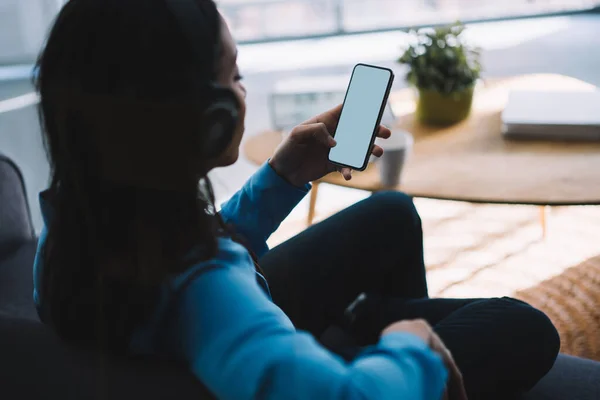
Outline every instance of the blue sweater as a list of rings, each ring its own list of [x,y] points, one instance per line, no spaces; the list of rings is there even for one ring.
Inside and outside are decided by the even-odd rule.
[[[169,354],[186,363],[192,371],[219,399],[232,400],[255,399],[387,399],[440,400],[446,381],[447,373],[440,358],[418,337],[405,333],[395,333],[384,336],[377,344],[365,349],[351,364],[324,349],[309,333],[296,330],[288,317],[271,300],[269,293],[258,284],[252,259],[244,247],[226,238],[220,238],[217,258],[194,266],[165,284],[155,315],[135,332],[130,345],[132,353],[151,354],[157,352],[157,336],[160,331]],[[226,221],[234,225],[236,230],[250,241],[251,248],[260,256],[268,250],[266,240],[310,188],[299,189],[288,184],[266,164],[222,207],[221,212]],[[43,294],[38,292],[43,262],[36,256],[34,267],[34,300],[39,307],[43,302]],[[203,269],[179,293],[167,318],[165,310],[173,292],[191,275]],[[40,195],[41,208],[46,226],[50,223],[52,211]],[[40,238],[40,247],[44,243],[46,232],[45,228]]]

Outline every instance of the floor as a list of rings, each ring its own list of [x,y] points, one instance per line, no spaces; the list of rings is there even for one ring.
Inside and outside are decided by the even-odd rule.
[[[513,295],[517,291],[532,287],[600,254],[597,239],[600,235],[600,207],[556,207],[545,210],[547,223],[546,234],[542,231],[539,208],[525,206],[478,205],[456,202],[416,199],[415,203],[423,221],[425,254],[430,294],[437,297],[481,297]],[[280,228],[269,240],[270,246],[275,246],[304,229],[306,225],[304,218],[290,218],[284,222]],[[336,212],[338,208],[319,207],[316,222]],[[343,206],[351,204],[359,198],[350,198],[345,193]],[[320,196],[327,197],[327,187],[319,187]]]
[[[592,207],[570,208],[556,208],[549,210],[548,236],[542,240],[539,223],[539,209],[533,207],[481,205],[417,199],[416,203],[424,221],[426,257],[432,294],[461,297],[506,295],[559,273],[568,267],[600,253],[600,249],[594,239],[600,236],[600,208]],[[480,24],[471,26],[470,39],[484,49],[485,76],[502,76],[538,72],[559,73],[572,76],[600,86],[600,53],[589,50],[600,47],[600,15],[584,15]],[[393,68],[398,78],[395,84],[397,88],[404,86],[402,69],[394,61],[407,37],[401,32],[382,33],[300,41],[291,43],[276,43],[240,46],[240,64],[248,91],[249,114],[246,123],[248,137],[269,126],[268,93],[277,82],[290,77],[337,74],[347,74],[356,62],[378,63]],[[41,143],[35,108],[24,101],[15,108],[13,98],[31,93],[32,87],[24,75],[25,68],[0,69],[0,150],[15,159],[22,167],[27,183],[36,229],[41,229],[41,219],[37,205],[37,193],[47,185],[48,168]],[[243,158],[235,165],[212,173],[218,200],[224,200],[239,188],[256,168]],[[321,219],[367,196],[364,192],[325,186],[320,189],[316,218]],[[272,246],[305,229],[305,218],[308,205],[305,199],[292,213],[270,240]]]

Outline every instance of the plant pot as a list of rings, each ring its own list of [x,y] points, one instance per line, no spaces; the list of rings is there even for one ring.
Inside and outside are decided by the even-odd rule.
[[[418,89],[418,97],[416,113],[417,118],[421,123],[433,125],[449,125],[457,123],[467,118],[471,110],[472,106],[474,90],[474,86],[457,93],[445,94],[437,91],[426,89]]]

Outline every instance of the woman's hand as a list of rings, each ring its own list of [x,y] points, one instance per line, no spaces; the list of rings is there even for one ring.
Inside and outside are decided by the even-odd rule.
[[[462,375],[453,358],[450,352],[439,337],[425,320],[407,320],[392,324],[382,331],[382,336],[394,332],[404,332],[413,334],[419,337],[428,344],[433,351],[440,355],[444,362],[449,373],[449,380],[448,385],[444,394],[443,400],[468,400],[464,386]]]
[[[342,107],[340,105],[307,121],[293,129],[289,135],[278,148],[269,162],[272,168],[281,176],[295,186],[301,187],[307,183],[316,180],[337,169],[328,159],[329,150],[337,144],[332,136],[337,126]],[[387,127],[379,126],[377,136],[381,138],[390,138],[391,132]],[[341,168],[339,170],[347,181],[351,179],[351,168]],[[380,157],[383,153],[383,149],[375,144],[371,150],[374,156]]]

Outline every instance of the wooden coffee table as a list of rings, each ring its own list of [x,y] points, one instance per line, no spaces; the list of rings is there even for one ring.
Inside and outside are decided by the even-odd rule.
[[[307,223],[313,223],[319,184],[324,183],[374,192],[393,189],[402,191],[415,197],[482,203],[517,204],[542,206],[541,215],[542,226],[545,232],[545,206],[586,205],[600,205],[600,143],[578,143],[512,140],[504,139],[501,133],[501,114],[511,89],[561,91],[594,91],[597,87],[570,77],[547,74],[538,74],[486,81],[476,91],[472,114],[467,120],[451,127],[441,128],[424,126],[415,121],[412,90],[406,89],[391,94],[390,103],[398,118],[396,126],[412,133],[415,139],[413,152],[404,168],[401,185],[393,188],[385,187],[381,184],[376,164],[372,164],[363,172],[355,172],[352,180],[347,182],[337,173],[331,173],[313,184]],[[282,139],[282,132],[266,131],[245,140],[245,156],[253,163],[262,164],[269,158]]]

